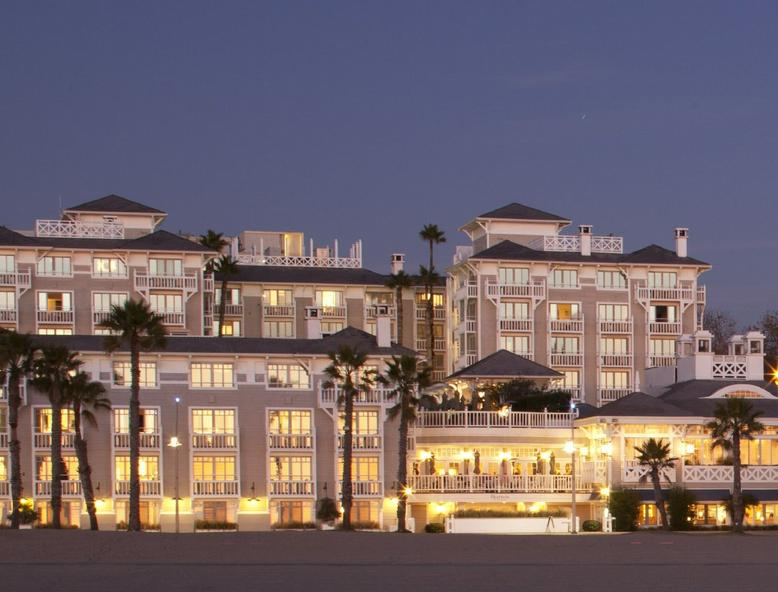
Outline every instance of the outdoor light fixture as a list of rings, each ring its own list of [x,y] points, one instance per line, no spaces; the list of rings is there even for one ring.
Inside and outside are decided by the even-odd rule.
[[[696,448],[694,444],[692,443],[685,443],[684,446],[684,452],[686,455],[690,455],[695,453]]]
[[[607,442],[600,447],[600,453],[606,456],[611,456],[613,451],[613,447],[612,443],[608,442]]]
[[[569,454],[573,454],[575,450],[575,445],[573,441],[566,441],[564,445],[564,449],[565,453]]]
[[[610,488],[608,487],[602,487],[600,490],[600,495],[603,497],[609,497],[610,493]]]
[[[410,487],[405,487],[403,490],[404,495],[407,497],[413,494],[413,489]]]
[[[252,481],[250,489],[251,493],[251,496],[248,501],[251,502],[256,503],[258,500],[255,493],[255,483]]]
[[[504,418],[509,416],[510,415],[511,407],[508,405],[504,405],[498,412],[499,416]]]

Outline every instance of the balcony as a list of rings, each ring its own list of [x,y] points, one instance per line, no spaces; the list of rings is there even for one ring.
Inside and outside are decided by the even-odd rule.
[[[291,267],[313,267],[358,269],[362,267],[362,241],[358,240],[349,247],[348,257],[340,257],[338,253],[338,246],[336,242],[332,256],[328,255],[324,256],[304,255],[304,253],[299,255],[279,255],[262,254],[264,247],[260,245],[260,253],[243,253],[238,255],[236,259],[238,264],[247,265],[259,265]]]
[[[264,305],[263,308],[263,317],[295,317],[295,305]]]
[[[745,380],[748,376],[748,367],[747,356],[743,355],[718,355],[713,356],[712,375],[714,379]]]
[[[478,284],[474,282],[462,283],[455,291],[453,299],[457,301],[466,299],[467,298],[478,298]]]
[[[682,473],[684,483],[723,483],[731,485],[733,478],[733,467],[725,465],[684,465]],[[741,467],[741,480],[745,483],[768,483],[773,484],[778,481],[778,465],[749,465]]]
[[[0,275],[0,286],[5,287],[12,287],[24,290],[31,288],[31,276],[30,272],[2,272]]]
[[[443,370],[433,370],[431,373],[431,377],[432,383],[438,383],[444,381],[448,373]]]
[[[237,435],[228,433],[197,433],[192,435],[192,447],[195,449],[233,449],[237,448]]]
[[[268,446],[272,449],[310,450],[314,449],[314,441],[313,434],[284,434],[272,433],[268,435]]]
[[[583,354],[579,353],[549,353],[549,362],[552,367],[578,367],[583,365]]]
[[[464,333],[475,333],[477,329],[477,321],[474,319],[465,319],[458,324],[455,329],[455,334],[460,335]]]
[[[599,367],[631,368],[633,364],[633,355],[628,353],[626,354],[599,354]]]
[[[653,367],[670,366],[674,366],[676,362],[676,358],[674,355],[670,356],[650,355],[647,361],[647,367],[651,368]]]
[[[141,449],[160,449],[161,438],[160,434],[155,432],[142,432],[139,435]],[[119,432],[113,434],[113,441],[114,449],[128,450],[130,446],[130,434]]]
[[[639,483],[642,478],[648,473],[649,468],[643,465],[641,465],[636,461],[625,461],[624,465],[622,466],[621,477],[623,483]],[[665,483],[669,482],[674,483],[676,480],[676,470],[671,468],[662,469],[660,480]]]
[[[99,325],[109,319],[111,315],[111,311],[93,311],[92,315],[93,317],[93,325]]]
[[[18,317],[16,309],[0,309],[0,323],[16,323]]]
[[[74,310],[37,310],[37,322],[40,324],[53,324],[72,325],[74,322]]]
[[[532,332],[534,322],[532,318],[518,319],[512,319],[502,318],[498,320],[498,330],[502,332]]]
[[[569,429],[574,416],[568,412],[531,412],[473,411],[429,411],[419,410],[415,424],[415,429],[479,429],[530,428],[560,428]]]
[[[124,226],[118,222],[95,222],[60,220],[36,220],[36,236],[50,238],[85,238],[108,239],[124,239]]]
[[[614,401],[633,392],[631,388],[627,387],[614,388],[612,387],[597,387],[597,394],[599,403],[602,404]]]
[[[702,285],[701,285],[697,287],[697,302],[701,304],[705,304],[706,302],[706,286]]]
[[[600,333],[619,334],[632,334],[633,330],[633,322],[631,318],[626,320],[598,320],[598,329]]]
[[[192,495],[198,497],[238,497],[240,488],[237,480],[207,480],[199,481],[192,481]]]
[[[680,287],[644,287],[640,286],[636,288],[637,299],[644,301],[674,301],[691,302],[696,294],[691,282],[681,282]]]
[[[545,297],[545,285],[542,283],[508,284],[493,282],[486,283],[487,297],[495,299],[500,298],[529,298],[542,301]]]
[[[366,319],[372,320],[377,318],[376,310],[376,306],[386,307],[387,311],[387,315],[392,319],[396,319],[396,308],[392,305],[377,304],[373,305],[369,305],[365,306],[364,315]]]
[[[36,432],[33,434],[34,446],[37,449],[50,449],[52,442],[52,434],[49,432]],[[63,432],[61,436],[61,446],[64,448],[73,448],[75,440],[75,432]]]
[[[446,339],[434,339],[433,341],[434,351],[446,351]],[[427,339],[416,339],[416,351],[426,351]]]
[[[359,391],[354,400],[355,405],[381,405],[390,401],[391,390],[382,388],[374,388],[368,391]],[[340,387],[327,388],[319,387],[319,397],[320,405],[325,406],[331,406],[338,403],[341,393]]]
[[[62,490],[62,495],[66,497],[82,497],[82,491],[80,480],[61,480]],[[34,483],[34,492],[35,497],[51,497],[51,480],[36,480]]]
[[[0,403],[7,403],[9,400],[9,386],[6,380],[5,384],[0,385]],[[20,383],[20,391],[19,393],[22,404],[26,404],[27,398],[27,381],[23,379]]]
[[[322,318],[342,318],[346,317],[346,306],[323,306],[317,305],[321,310],[322,314]]]
[[[270,485],[269,496],[283,497],[314,496],[315,483],[310,480],[271,480]]]
[[[146,272],[135,272],[135,290],[141,292],[146,292],[151,289],[174,290],[181,290],[189,292],[196,292],[198,288],[198,277],[195,275],[153,275]]]
[[[486,494],[503,493],[541,493],[572,492],[572,475],[412,475],[409,480],[414,494],[435,493],[482,493]],[[590,490],[590,484],[585,482],[579,476],[577,480],[577,491]]]
[[[528,244],[531,248],[544,251],[563,252],[581,252],[581,239],[580,235],[560,235],[545,235],[532,240]],[[623,238],[615,236],[591,236],[591,253],[604,253],[619,254],[623,253]]]
[[[353,450],[380,450],[382,447],[382,439],[380,435],[376,434],[362,435],[364,434],[353,434],[352,441]],[[343,450],[345,438],[344,434],[338,434],[338,448]]]
[[[383,488],[383,484],[381,481],[373,480],[355,480],[351,482],[352,484],[352,492],[355,497],[369,497],[382,496]],[[338,497],[342,496],[342,480],[338,480]]]
[[[0,480],[0,497],[9,497],[10,495],[10,482],[6,480],[2,480],[1,482]]]
[[[571,400],[576,401],[582,401],[583,399],[582,389],[579,385],[578,387],[561,386],[557,389],[563,391],[570,393]]]
[[[145,480],[141,479],[139,484],[141,497],[160,497],[162,494],[162,490],[161,481],[157,480]],[[130,495],[130,481],[123,480],[114,482],[114,495],[125,497]]]
[[[583,315],[578,316],[578,317],[570,319],[551,319],[549,322],[549,332],[568,333],[583,333],[584,324]]]
[[[446,309],[443,307],[433,307],[433,321],[446,321]],[[426,321],[427,317],[427,311],[426,307],[422,304],[416,303],[416,321]]]
[[[224,312],[225,316],[242,316],[244,311],[243,304],[238,304],[226,303]],[[214,306],[213,313],[216,316],[218,316],[220,309],[220,304],[216,303]]]
[[[8,448],[9,444],[9,434],[6,432],[0,432],[0,448]]]
[[[656,321],[649,323],[649,333],[653,334],[670,335],[679,335],[682,331],[682,322],[672,322]]]

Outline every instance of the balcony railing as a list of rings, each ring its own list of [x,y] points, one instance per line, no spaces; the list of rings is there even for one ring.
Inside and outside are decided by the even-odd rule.
[[[487,494],[502,493],[568,492],[572,491],[572,475],[415,475],[410,477],[410,487],[415,494],[434,493],[483,493]],[[578,477],[576,490],[588,490],[591,486]]]
[[[198,277],[195,275],[153,275],[146,272],[135,272],[135,289],[139,291],[147,291],[151,289],[160,289],[183,290],[190,292],[195,292],[198,288]]]
[[[580,235],[546,235],[532,240],[528,244],[531,248],[545,251],[566,252],[581,252],[581,239]],[[591,236],[591,253],[614,253],[618,254],[623,253],[623,238],[615,236]]]
[[[600,403],[606,403],[614,401],[633,392],[631,388],[627,387],[618,388],[604,387],[598,387],[597,391],[598,395],[598,399]]]
[[[520,298],[545,299],[545,284],[541,283],[511,284],[489,282],[486,284],[487,292],[487,296],[491,298],[511,298],[513,297]]]
[[[600,333],[632,334],[633,328],[633,323],[631,318],[627,320],[600,320],[598,323],[598,328]]]
[[[40,449],[51,449],[52,435],[50,432],[35,432],[33,435],[34,447]],[[75,432],[63,432],[61,436],[61,446],[64,448],[73,448],[75,440]]]
[[[74,310],[37,310],[37,319],[38,323],[53,324],[74,324]]]
[[[271,255],[252,253],[239,254],[236,259],[239,264],[252,265],[305,267],[350,268],[357,269],[362,267],[362,241],[358,240],[350,246],[348,257],[338,257],[338,247],[336,242],[334,250],[334,256],[314,256],[298,255],[294,256],[280,255]],[[260,251],[265,250],[260,245]]]
[[[681,301],[688,302],[693,300],[695,292],[691,284],[681,284],[681,287],[644,287],[640,286],[636,288],[637,292],[637,299],[644,301],[654,300],[661,301]]]
[[[263,305],[263,317],[295,317],[295,305]]]
[[[22,289],[29,289],[31,285],[31,276],[30,272],[4,272],[0,274],[0,286],[7,287],[14,287]]]
[[[377,314],[376,306],[385,306],[387,310],[387,315],[392,319],[396,318],[396,310],[394,306],[390,305],[377,304],[375,305],[366,305],[364,311],[365,319],[373,319],[377,318]]]
[[[682,472],[684,482],[713,483],[726,483],[731,484],[733,479],[733,467],[726,465],[685,465]],[[741,481],[751,483],[774,483],[778,481],[778,465],[749,465],[741,468]]]
[[[446,351],[446,339],[434,339],[433,346],[435,351]],[[426,351],[427,339],[416,339],[416,351]]]
[[[558,390],[564,391],[570,393],[571,399],[574,401],[582,401],[583,399],[582,389],[579,385],[578,387],[561,386],[556,388],[560,389]]]
[[[9,444],[9,435],[7,432],[3,431],[4,432],[0,432],[0,448],[8,448]]]
[[[198,433],[192,435],[192,447],[206,449],[233,449],[237,447],[237,435],[226,433]]]
[[[579,353],[549,353],[549,361],[551,366],[572,367],[583,366],[583,354]]]
[[[6,497],[10,496],[10,482],[6,480],[2,480],[1,482],[0,480],[0,497]]]
[[[92,316],[93,314],[93,324],[98,325],[108,320],[111,315],[111,311],[93,311]]]
[[[381,436],[376,434],[366,435],[354,434],[352,438],[352,445],[354,450],[380,450],[382,447],[382,440]],[[338,448],[341,449],[344,447],[345,436],[342,434],[338,434]]]
[[[148,432],[150,433],[143,432],[139,434],[140,440],[140,445],[141,449],[156,449],[160,448],[161,437],[159,433]],[[113,434],[114,449],[129,449],[130,445],[130,434],[119,432]]]
[[[312,450],[314,446],[313,434],[282,434],[272,433],[268,435],[268,444],[270,448],[278,449]]]
[[[676,362],[675,356],[669,356],[649,355],[647,362],[647,367],[651,368],[653,367],[670,366],[674,366]]]
[[[508,319],[500,318],[498,322],[499,331],[504,332],[533,332],[533,318],[517,319]]]
[[[383,486],[382,481],[367,480],[369,481],[356,480],[351,482],[352,484],[352,492],[355,497],[367,497],[382,496]],[[338,480],[338,496],[342,496],[342,481]]]
[[[562,428],[569,429],[574,416],[568,412],[533,412],[469,411],[428,411],[420,410],[414,425],[419,429],[441,428],[446,429],[479,429],[502,428]]]
[[[579,317],[572,319],[553,319],[549,321],[549,332],[572,333],[579,333],[583,332],[584,324],[583,315],[579,315]]]
[[[719,379],[742,380],[747,378],[748,372],[747,357],[744,355],[718,355],[713,357],[712,374],[714,379]]]
[[[645,465],[641,465],[636,461],[626,461],[622,467],[622,482],[627,483],[637,483],[649,472],[649,468]],[[662,482],[676,482],[676,471],[672,468],[666,468],[662,470],[660,478]]]
[[[0,309],[0,323],[15,323],[17,320],[17,311],[14,309]]]
[[[271,480],[269,496],[313,496],[315,483],[309,480]]]
[[[182,311],[160,311],[154,310],[155,314],[161,315],[164,324],[169,325],[176,325],[178,326],[185,325],[185,313]]]
[[[55,220],[36,220],[36,237],[59,238],[86,238],[109,239],[124,239],[124,226],[118,222],[97,222],[77,221]]]
[[[0,384],[0,402],[7,403],[9,399],[9,386],[6,380],[6,384]],[[26,404],[27,398],[27,381],[23,379],[20,383],[20,398],[23,404]]]
[[[161,481],[157,480],[140,480],[139,486],[140,490],[140,496],[145,497],[158,497],[162,495],[162,490]],[[114,494],[118,496],[130,496],[130,481],[121,480],[114,483]]]
[[[446,309],[443,307],[433,307],[433,321],[444,321],[446,318]],[[416,303],[416,320],[421,321],[425,321],[427,318],[427,310],[425,305]]]
[[[243,304],[237,304],[227,303],[225,306],[225,316],[242,316],[244,311]],[[221,304],[215,303],[213,308],[213,312],[215,316],[219,314]]]
[[[69,497],[80,497],[82,493],[81,483],[80,480],[62,480],[62,495]],[[35,497],[51,497],[51,480],[35,480],[34,485]]]
[[[368,391],[359,391],[357,395],[354,399],[354,403],[358,405],[379,405],[385,403],[390,402],[391,389],[375,388]],[[320,386],[319,393],[319,398],[322,405],[330,405],[337,404],[342,390],[338,387],[328,388],[324,388]]]
[[[431,379],[433,383],[437,383],[441,382],[445,379],[448,374],[445,370],[433,370],[431,373]]]
[[[627,368],[632,367],[633,362],[633,358],[632,354],[599,354],[599,365],[602,367],[622,367]]]
[[[239,495],[239,482],[236,480],[222,480],[204,481],[192,481],[192,487],[193,495],[200,497],[230,497]]]
[[[697,287],[697,299],[698,303],[705,304],[706,302],[706,286],[702,285],[701,285]]]
[[[661,334],[676,335],[681,333],[682,329],[682,322],[649,322],[649,332],[653,334]]]
[[[316,305],[321,310],[323,318],[342,318],[346,316],[346,306],[324,306]]]

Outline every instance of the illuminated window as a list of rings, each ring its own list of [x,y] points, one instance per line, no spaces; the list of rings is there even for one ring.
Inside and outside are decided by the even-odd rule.
[[[236,479],[235,456],[195,456],[193,459],[193,480],[198,481],[232,481]]]
[[[131,363],[128,361],[117,361],[113,363],[113,386],[128,388],[131,386]],[[143,388],[153,388],[157,386],[157,366],[155,362],[140,362],[140,379],[139,386]]]
[[[313,518],[312,504],[310,501],[296,500],[277,500],[270,503],[270,510],[274,524],[283,524],[292,522],[297,523],[302,523],[311,522]]]
[[[519,355],[525,355],[531,353],[530,346],[529,336],[523,335],[500,335],[500,348]]]
[[[234,385],[233,363],[193,363],[191,365],[191,384],[193,388],[232,388]]]
[[[36,477],[38,481],[51,481],[53,470],[50,454],[49,456],[36,456]],[[78,460],[76,456],[63,455],[64,469],[64,475],[67,480],[74,480],[78,479]]]
[[[149,274],[153,276],[183,276],[183,262],[179,259],[163,259],[151,258],[148,263],[149,267]]]
[[[8,471],[7,456],[0,456],[0,481],[8,481]]]
[[[159,480],[159,460],[157,456],[147,456],[143,455],[139,457],[139,477],[141,481],[154,481]],[[115,456],[115,481],[130,481],[131,477],[129,456]]]
[[[311,413],[310,410],[298,410],[291,409],[287,410],[270,410],[268,413],[268,432],[275,434],[289,434],[306,435],[311,433],[312,429]]]
[[[554,269],[549,276],[549,287],[556,288],[578,288],[578,270],[562,269]]]
[[[550,303],[550,318],[553,320],[577,320],[581,318],[580,308],[580,304],[576,303]]]
[[[38,292],[38,310],[50,312],[59,311],[72,311],[72,292]]]
[[[92,277],[97,278],[122,278],[127,277],[127,268],[125,263],[121,259],[113,257],[95,257],[92,261]]]
[[[445,303],[445,295],[442,293],[434,292],[432,296],[433,302],[433,307],[437,308],[444,307]],[[428,300],[428,294],[424,291],[420,291],[416,293],[416,303],[418,307],[425,307]]]
[[[241,336],[241,321],[237,320],[229,319],[225,319],[222,325],[222,336]],[[219,324],[217,319],[213,324],[213,331],[214,335],[218,335],[219,329]]]
[[[343,307],[343,294],[341,291],[329,290],[316,290],[315,294],[316,298],[316,305],[325,308],[330,308]]]
[[[282,289],[267,289],[263,291],[263,303],[267,306],[294,306],[294,303],[292,290]]]
[[[237,305],[241,304],[241,289],[237,287],[228,288],[226,304],[231,305]],[[215,302],[217,306],[221,304],[221,288],[217,288],[215,292]]]
[[[312,458],[309,456],[270,456],[270,475],[272,481],[308,481],[312,480]]]
[[[51,408],[35,408],[35,429],[36,433],[51,433],[52,423],[52,412]],[[73,409],[62,409],[61,424],[62,431],[71,433],[75,430]]]
[[[285,389],[310,389],[310,378],[307,370],[299,364],[268,364],[267,368],[267,380],[268,388]]]
[[[529,268],[510,268],[500,267],[498,270],[498,281],[500,284],[513,285],[525,285],[529,283]]]
[[[352,481],[379,481],[379,458],[375,456],[360,456],[352,457]],[[338,475],[342,477],[343,471],[343,459],[339,456],[338,463]]]
[[[232,409],[192,409],[192,425],[193,433],[198,434],[233,434],[236,432],[235,425],[235,411]]]
[[[345,325],[342,321],[321,321],[321,331],[323,336],[331,335],[340,331],[344,329]]]
[[[51,327],[49,328],[43,327],[38,329],[37,333],[41,335],[72,335],[73,333],[72,329],[68,328],[61,328]]]
[[[627,289],[627,278],[621,271],[608,271],[598,270],[597,275],[597,286],[601,289]]]
[[[140,408],[140,433],[159,433],[159,414],[158,409],[152,408]],[[129,434],[129,408],[113,408],[114,424],[114,433],[121,434]]]
[[[37,261],[36,271],[38,276],[53,277],[68,277],[72,276],[71,258],[60,256],[45,256]]]
[[[358,409],[353,412],[353,433],[356,435],[374,435],[379,434],[378,419],[378,411]],[[343,433],[345,424],[345,414],[340,412],[338,425],[340,433]]]

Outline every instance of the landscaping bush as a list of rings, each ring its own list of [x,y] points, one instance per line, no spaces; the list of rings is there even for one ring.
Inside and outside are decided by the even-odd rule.
[[[236,523],[225,521],[218,521],[197,520],[195,523],[195,530],[236,530],[237,528]]]
[[[609,503],[609,510],[613,518],[613,529],[616,531],[632,531],[637,530],[639,513],[640,497],[636,491],[631,489],[616,489],[611,492]]]
[[[297,530],[315,529],[316,527],[315,523],[311,522],[293,521],[289,521],[287,522],[277,522],[272,525],[272,529],[280,530],[287,529],[299,529]]]
[[[380,527],[378,522],[374,521],[352,521],[351,524],[352,529],[357,530],[378,530]]]
[[[568,515],[562,510],[558,510],[537,512],[502,510],[494,510],[486,509],[482,510],[474,509],[462,509],[456,511],[454,515],[457,518],[542,518],[553,517],[558,518],[565,517]]]
[[[157,531],[161,530],[160,525],[155,523],[150,523],[146,524],[142,523],[140,528],[144,531]],[[117,522],[116,529],[119,530],[125,530],[125,531],[129,529],[128,523],[124,521]]]
[[[600,521],[594,520],[585,520],[582,524],[582,530],[586,532],[598,532],[602,530],[602,525]]]
[[[667,494],[667,503],[669,514],[669,522],[671,530],[690,530],[693,526],[695,497],[693,493],[684,487],[676,486],[669,490]]]
[[[443,523],[430,523],[426,525],[424,529],[426,533],[445,533],[445,527]]]
[[[340,513],[335,500],[329,497],[325,497],[317,500],[316,519],[325,523],[332,523],[340,517]]]
[[[25,525],[29,524],[33,524],[38,518],[38,512],[33,508],[31,504],[20,504],[19,509],[19,523]],[[12,513],[9,513],[7,517],[9,521],[12,519]]]

